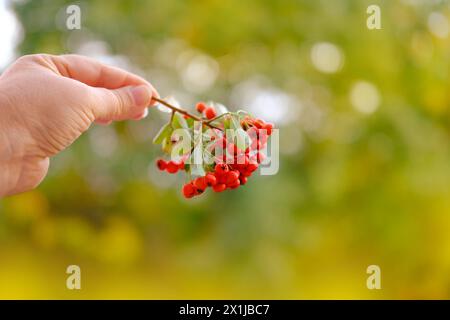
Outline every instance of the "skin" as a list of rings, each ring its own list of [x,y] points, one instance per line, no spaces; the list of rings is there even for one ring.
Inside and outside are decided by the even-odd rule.
[[[109,124],[113,121],[120,121],[130,119],[139,120],[147,115],[147,106],[155,104],[151,97],[160,97],[152,85],[142,78],[117,68],[105,65],[86,57],[75,55],[56,56],[44,54],[22,56],[0,76],[0,197],[19,193],[30,190],[38,186],[47,174],[51,157],[57,154],[69,146],[95,122],[101,124]]]

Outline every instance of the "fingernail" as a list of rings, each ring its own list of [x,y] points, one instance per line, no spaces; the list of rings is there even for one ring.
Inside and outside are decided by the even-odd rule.
[[[142,85],[135,87],[131,88],[131,92],[134,100],[135,106],[141,106],[148,105],[151,97],[151,89],[144,85]]]

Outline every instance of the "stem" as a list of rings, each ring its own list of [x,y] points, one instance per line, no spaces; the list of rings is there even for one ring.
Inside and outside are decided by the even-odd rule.
[[[229,112],[225,112],[227,113],[224,113],[212,119],[206,121],[205,124],[211,124],[209,123],[213,122],[222,117],[229,114]]]
[[[217,129],[221,130],[221,129],[207,122],[204,122],[202,118],[196,116],[180,108],[174,106],[165,101],[165,100],[154,97],[152,97],[152,100],[154,100],[164,105],[169,108],[174,112],[178,112],[179,113],[187,116],[197,121],[199,121],[211,128]]]

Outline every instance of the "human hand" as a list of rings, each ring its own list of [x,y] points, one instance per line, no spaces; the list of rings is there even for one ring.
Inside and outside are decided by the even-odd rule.
[[[95,122],[105,124],[120,120],[133,119],[139,120],[146,116],[148,106],[154,103],[151,98],[159,96],[151,84],[139,77],[120,69],[105,65],[83,56],[70,55],[57,56],[42,54],[21,57],[0,76],[0,197],[27,191],[37,186],[43,179],[47,173],[49,165],[49,158],[63,150],[73,142]]]

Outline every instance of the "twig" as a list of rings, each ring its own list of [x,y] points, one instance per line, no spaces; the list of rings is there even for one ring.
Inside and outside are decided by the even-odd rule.
[[[229,112],[225,112],[227,113],[224,113],[216,117],[209,120],[205,121],[205,124],[209,124],[215,121],[224,116],[229,114]]]
[[[152,97],[152,100],[154,100],[164,105],[172,110],[172,111],[177,112],[184,115],[189,117],[197,121],[199,121],[211,128],[221,130],[221,129],[215,126],[210,124],[208,120],[208,122],[205,122],[203,119],[192,114],[187,111],[180,108],[176,107],[172,105],[166,101],[165,100],[154,97]]]

